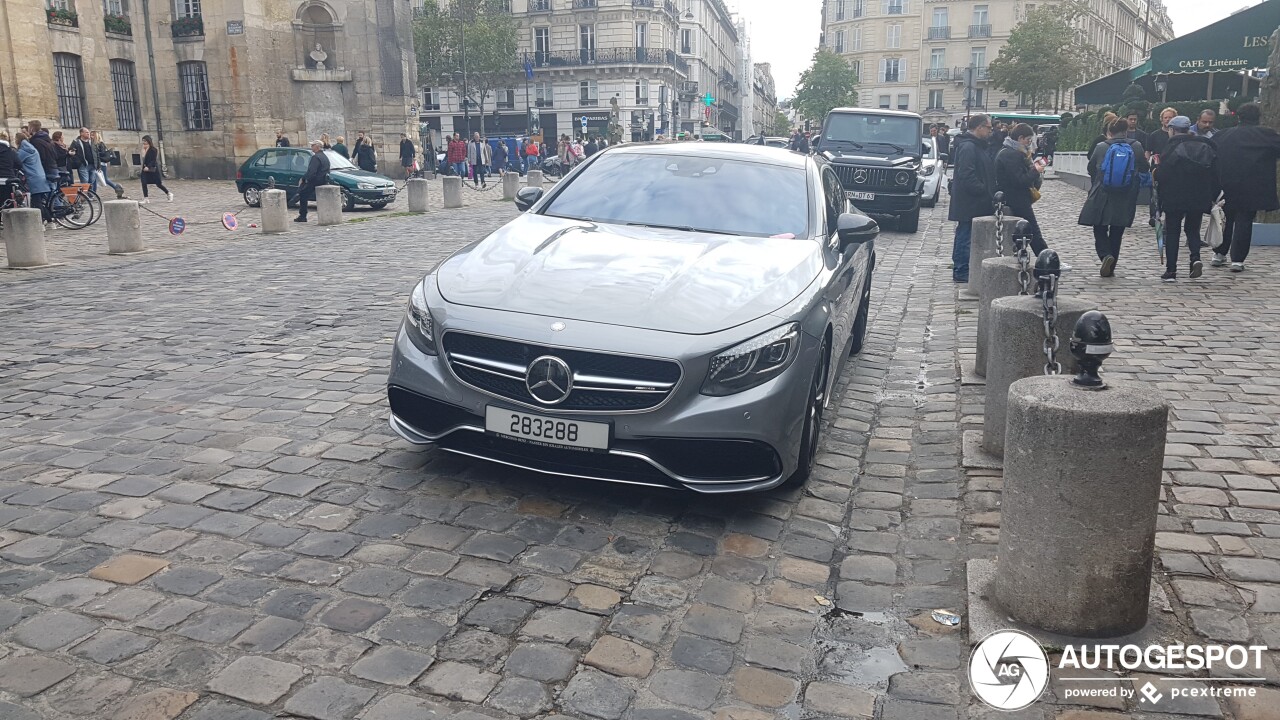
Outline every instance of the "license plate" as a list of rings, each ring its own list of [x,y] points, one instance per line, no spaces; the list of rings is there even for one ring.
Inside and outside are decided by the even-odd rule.
[[[382,195],[391,195],[395,194],[395,190],[392,188],[382,189]]]
[[[875,193],[852,191],[846,191],[846,198],[852,200],[866,200],[870,201],[875,199]]]
[[[510,438],[541,445],[576,448],[587,450],[608,450],[611,426],[607,423],[586,422],[534,415],[493,406],[486,406],[486,431]]]

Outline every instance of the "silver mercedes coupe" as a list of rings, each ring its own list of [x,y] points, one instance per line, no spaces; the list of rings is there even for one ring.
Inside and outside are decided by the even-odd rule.
[[[824,159],[778,149],[740,144],[676,143],[615,146],[590,158],[550,189],[522,188],[515,203],[524,213],[482,240],[467,246],[438,265],[413,288],[394,347],[388,384],[392,428],[407,441],[536,472],[614,482],[718,493],[762,490],[807,479],[814,463],[830,390],[846,358],[860,351],[867,323],[877,224],[850,208],[841,183]]]

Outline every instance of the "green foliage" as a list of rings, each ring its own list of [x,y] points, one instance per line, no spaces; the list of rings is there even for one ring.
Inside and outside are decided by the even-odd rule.
[[[789,118],[785,112],[778,111],[773,119],[772,126],[768,134],[775,136],[788,136],[790,133],[790,122]]]
[[[1007,43],[989,66],[989,77],[996,87],[1006,92],[1029,99],[1032,113],[1050,106],[1063,91],[1080,83],[1100,67],[1097,51],[1078,41],[1074,21],[1086,12],[1086,6],[1077,0],[1058,4],[1045,4],[1030,13],[1014,29]]]
[[[1057,149],[1061,151],[1085,151],[1090,149],[1090,143],[1100,134],[1105,134],[1101,124],[1103,116],[1108,112],[1114,112],[1123,117],[1126,113],[1126,108],[1103,107],[1095,111],[1080,113],[1061,127]],[[1152,107],[1152,117],[1140,119],[1140,129],[1147,133],[1160,129],[1159,114],[1167,107],[1173,108],[1178,114],[1188,117],[1194,122],[1205,108],[1217,111],[1219,102],[1210,100],[1172,102]],[[1235,126],[1238,121],[1233,114],[1218,116],[1215,126],[1219,130]]]
[[[802,73],[792,102],[806,118],[820,124],[833,108],[857,105],[856,78],[847,61],[842,57],[827,49],[820,49],[814,54],[811,66]]]
[[[517,56],[519,26],[500,0],[451,0],[448,7],[442,8],[438,0],[425,0],[422,7],[416,11],[413,26],[414,44],[420,79],[423,84],[462,90],[465,60],[466,95],[479,105],[479,114],[483,115],[485,99],[496,90],[515,82],[521,71]]]

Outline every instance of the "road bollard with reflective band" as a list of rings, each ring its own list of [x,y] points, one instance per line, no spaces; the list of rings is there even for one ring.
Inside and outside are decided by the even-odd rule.
[[[503,201],[513,201],[515,198],[520,186],[520,177],[518,173],[514,172],[507,172],[503,174]]]
[[[990,304],[995,299],[1019,294],[1020,289],[1018,260],[1014,257],[1003,256],[984,260],[982,274],[983,278],[979,300],[974,370],[976,375],[985,378],[990,318]],[[1015,221],[1013,242],[1015,250],[1025,243],[1030,226],[1026,220],[1019,219]]]
[[[983,279],[982,261],[986,259],[1001,256],[997,251],[996,234],[997,223],[993,216],[975,218],[972,223],[968,290],[980,298]],[[1006,237],[1011,236],[1014,230],[1015,219],[1006,217],[1003,222]]]
[[[262,218],[261,229],[264,234],[275,234],[288,232],[288,218],[287,195],[284,190],[274,189],[269,189],[262,192],[260,201]]]
[[[532,169],[528,171],[526,182],[527,187],[534,187],[541,188],[543,185],[543,172],[540,170],[534,170]]]
[[[443,178],[443,207],[447,209],[459,208],[463,207],[462,190],[463,178],[456,176],[447,176]]]
[[[103,203],[104,217],[107,235],[108,254],[123,254],[146,251],[146,245],[141,232],[140,216],[138,202],[131,200],[111,200]]]
[[[409,212],[419,214],[428,212],[428,201],[429,185],[427,180],[419,178],[414,178],[407,181],[408,206]]]
[[[1102,313],[1087,312],[1076,322],[1071,348],[1083,373],[1075,378],[1040,376],[1017,380],[1009,390],[1007,432],[1010,441],[1005,454],[998,557],[994,591],[996,604],[1016,621],[1056,633],[1086,637],[1115,637],[1139,630],[1147,623],[1154,543],[1169,407],[1157,391],[1125,383],[1103,383],[1096,370],[1111,350],[1110,328]]]
[[[342,208],[343,200],[341,187],[334,185],[324,185],[316,188],[317,225],[327,226],[342,224]]]
[[[1045,301],[1041,297],[1018,296],[996,298],[991,304],[986,371],[986,389],[982,443],[982,449],[998,458],[1004,454],[1006,445],[1006,418],[1009,387],[1017,380],[1045,373],[1046,360]],[[1048,344],[1051,363],[1061,363],[1066,355],[1062,340],[1070,337],[1076,322],[1091,307],[1083,301],[1055,296],[1053,302],[1053,317],[1048,326],[1051,331]],[[1052,282],[1056,285],[1057,255],[1051,250],[1045,250],[1041,257],[1045,284]],[[1074,361],[1068,359],[1067,365],[1074,371]]]
[[[49,265],[41,210],[32,208],[3,209],[3,229],[0,233],[5,241],[8,267],[12,269],[41,267]]]

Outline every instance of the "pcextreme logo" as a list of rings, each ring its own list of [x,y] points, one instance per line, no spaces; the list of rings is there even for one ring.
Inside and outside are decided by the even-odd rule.
[[[1128,699],[1140,706],[1154,707],[1167,697],[1255,697],[1257,689],[1249,684],[1263,681],[1261,677],[1214,677],[1214,670],[1223,666],[1233,671],[1252,669],[1262,676],[1261,655],[1269,649],[1265,646],[1173,645],[1123,645],[1090,644],[1065,646],[1057,662],[1065,701],[1104,697]],[[1002,630],[990,634],[975,646],[969,662],[968,675],[972,691],[986,704],[996,709],[1011,711],[1028,707],[1043,695],[1050,679],[1052,664],[1043,648],[1034,637],[1016,630]],[[1209,677],[1159,676],[1140,685],[1118,674],[1126,672],[1155,673],[1186,670],[1207,671]],[[1080,676],[1070,671],[1082,669],[1116,672],[1116,677]],[[1231,684],[1225,687],[1205,685],[1214,682]]]

